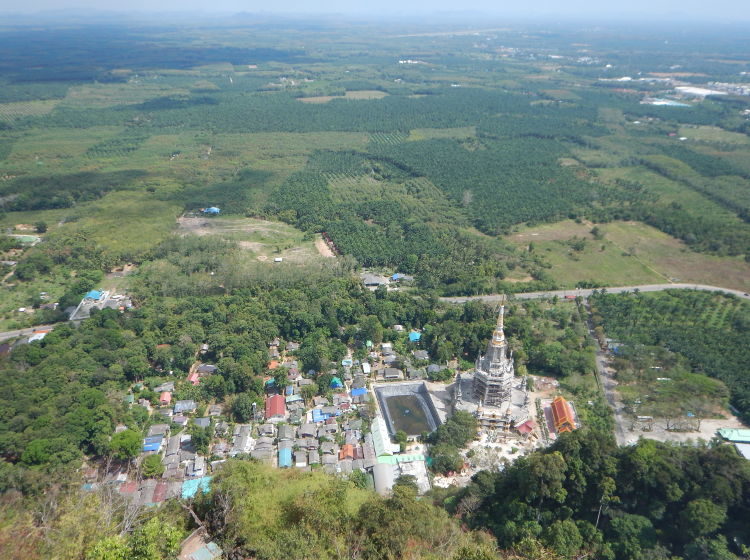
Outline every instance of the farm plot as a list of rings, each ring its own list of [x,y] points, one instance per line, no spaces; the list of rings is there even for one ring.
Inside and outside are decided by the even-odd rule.
[[[11,122],[25,117],[47,115],[60,103],[60,100],[52,100],[43,100],[20,102],[0,103],[0,122]]]
[[[121,105],[135,105],[157,97],[169,95],[189,95],[189,90],[176,88],[154,76],[136,79],[132,79],[126,83],[100,84],[90,84],[72,87],[62,102],[62,106],[77,108],[103,108]]]

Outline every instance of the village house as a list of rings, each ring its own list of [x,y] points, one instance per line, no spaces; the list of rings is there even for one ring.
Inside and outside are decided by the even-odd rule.
[[[175,385],[173,381],[169,381],[161,384],[155,387],[153,390],[158,393],[167,392],[173,392],[175,387]]]
[[[278,426],[278,438],[280,441],[289,440],[294,440],[294,429],[291,425],[283,424]]]
[[[284,397],[280,395],[273,395],[266,399],[265,408],[265,417],[268,422],[281,422],[287,420],[287,411]]]
[[[308,464],[311,465],[316,465],[320,464],[320,455],[318,451],[316,450],[310,450],[308,454]]]
[[[264,437],[269,437],[273,438],[276,434],[276,429],[274,425],[275,424],[267,423],[259,426],[258,431],[259,436]]]
[[[182,400],[176,402],[174,408],[174,414],[189,413],[195,411],[197,408],[197,403],[193,400]]]
[[[161,423],[163,424],[155,424],[150,427],[147,433],[147,436],[150,437],[158,435],[164,436],[169,433],[171,427],[167,424]]]
[[[318,429],[316,425],[310,423],[306,423],[299,427],[298,432],[298,437],[314,437],[318,434]]]
[[[306,451],[295,451],[294,456],[295,467],[300,468],[304,468],[308,466],[307,453]]]
[[[386,381],[390,381],[399,380],[403,379],[403,373],[400,369],[396,368],[385,368],[383,371],[383,376]]]
[[[203,417],[199,418],[195,418],[194,420],[194,424],[199,427],[202,428],[208,428],[210,425],[211,421],[209,417]]]

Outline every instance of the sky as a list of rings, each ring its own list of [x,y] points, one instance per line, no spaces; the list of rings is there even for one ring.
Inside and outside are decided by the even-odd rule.
[[[534,19],[580,19],[608,21],[621,19],[650,21],[661,20],[735,22],[750,21],[750,0],[630,0],[623,2],[598,0],[376,0],[124,0],[0,0],[0,14],[28,14],[38,12],[53,11],[62,13],[94,11],[117,12],[172,12],[176,13],[199,12],[215,15],[240,12],[294,14],[334,14],[397,17],[401,15],[445,15],[451,12],[485,14],[511,18]]]

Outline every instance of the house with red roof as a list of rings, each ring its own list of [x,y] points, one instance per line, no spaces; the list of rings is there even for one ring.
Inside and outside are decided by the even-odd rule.
[[[275,422],[286,421],[288,414],[285,399],[282,395],[273,395],[267,398],[265,404],[265,414],[267,422]]]
[[[355,459],[355,452],[354,445],[350,444],[346,444],[342,446],[342,447],[339,453],[339,460],[350,459],[352,460]]]

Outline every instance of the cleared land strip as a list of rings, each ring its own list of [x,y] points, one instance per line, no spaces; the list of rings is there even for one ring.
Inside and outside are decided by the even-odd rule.
[[[737,296],[744,299],[750,300],[750,295],[742,291],[707,285],[682,283],[670,283],[668,284],[640,285],[617,287],[606,287],[594,289],[574,289],[534,292],[512,294],[515,299],[535,299],[557,297],[575,296],[588,297],[595,291],[605,290],[609,293],[617,293],[632,292],[636,290],[643,292],[653,292],[671,289],[685,289],[723,293]],[[442,301],[459,304],[472,301],[499,302],[504,295],[500,294],[489,295],[450,297],[441,297]]]

